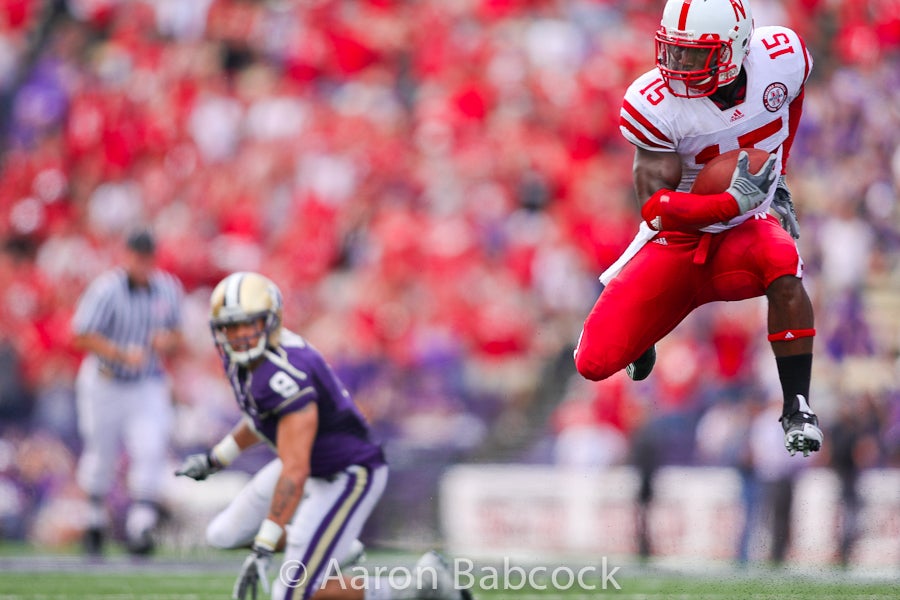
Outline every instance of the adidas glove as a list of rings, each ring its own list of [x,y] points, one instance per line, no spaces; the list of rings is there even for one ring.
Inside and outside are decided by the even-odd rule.
[[[242,451],[233,436],[229,434],[205,454],[201,453],[189,455],[175,473],[176,476],[186,476],[201,482],[212,474],[230,465]]]
[[[773,210],[777,215],[783,227],[795,240],[800,238],[799,228],[799,224],[793,204],[790,190],[786,187],[784,175],[780,175],[778,179],[775,194],[771,206]]]
[[[186,457],[179,469],[175,471],[175,476],[186,476],[198,481],[204,480],[210,475],[218,471],[222,468],[212,456],[210,452],[193,454]]]
[[[246,600],[250,598],[257,600],[257,585],[261,585],[263,592],[268,595],[270,591],[270,586],[267,573],[273,554],[272,550],[254,545],[251,553],[242,564],[241,571],[233,587],[232,596],[233,600]]]
[[[740,214],[744,214],[757,207],[764,202],[776,177],[774,167],[776,159],[776,155],[770,155],[763,167],[756,173],[750,173],[749,168],[749,158],[747,152],[740,152],[730,185],[725,191],[734,197],[739,207]]]
[[[257,599],[257,584],[261,585],[264,593],[268,594],[270,590],[268,578],[268,569],[275,549],[283,533],[283,528],[267,518],[262,524],[254,540],[251,553],[242,564],[241,571],[233,587],[232,596],[233,600],[247,600],[248,593],[253,600]]]

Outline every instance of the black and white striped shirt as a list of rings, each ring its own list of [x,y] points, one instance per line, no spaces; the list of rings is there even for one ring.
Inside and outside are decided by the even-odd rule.
[[[86,289],[79,300],[72,321],[72,330],[75,335],[99,334],[109,339],[119,347],[139,346],[149,353],[150,358],[142,367],[134,369],[100,358],[102,367],[118,379],[134,380],[149,376],[160,376],[163,372],[160,357],[152,351],[150,343],[153,335],[163,330],[178,330],[181,325],[181,309],[184,294],[182,284],[174,275],[157,269],[150,275],[148,287],[130,286],[126,271],[120,267],[99,275]]]

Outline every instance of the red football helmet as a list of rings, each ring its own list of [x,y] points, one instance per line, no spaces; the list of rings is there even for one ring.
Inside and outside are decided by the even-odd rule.
[[[739,73],[742,62],[747,53],[753,30],[753,19],[749,6],[742,0],[667,0],[656,37],[656,64],[673,95],[690,98],[710,96],[719,86],[733,82]]]

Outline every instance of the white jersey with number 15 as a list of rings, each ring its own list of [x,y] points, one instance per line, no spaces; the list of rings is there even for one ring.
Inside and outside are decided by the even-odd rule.
[[[637,146],[650,151],[676,152],[682,160],[682,178],[677,190],[688,192],[702,165],[722,153],[742,147],[755,147],[781,155],[781,146],[790,135],[792,119],[799,119],[799,114],[791,114],[790,103],[800,95],[812,67],[812,60],[801,38],[791,29],[778,26],[758,28],[753,34],[743,66],[747,75],[745,101],[723,111],[709,98],[683,98],[674,96],[668,89],[656,67],[636,79],[626,91],[620,115],[620,130],[625,138]],[[732,226],[750,217],[748,213],[727,224]],[[766,212],[768,201],[752,212]],[[723,226],[713,226],[719,231]]]

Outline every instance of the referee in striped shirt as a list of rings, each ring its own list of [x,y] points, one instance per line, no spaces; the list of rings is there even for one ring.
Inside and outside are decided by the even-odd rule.
[[[77,376],[76,393],[79,427],[83,445],[78,467],[78,483],[90,499],[90,510],[84,538],[85,551],[93,556],[101,554],[109,523],[105,499],[114,482],[120,450],[124,447],[129,459],[128,488],[131,500],[125,523],[127,549],[133,554],[149,554],[153,549],[153,532],[158,522],[162,485],[168,475],[166,461],[173,415],[169,382],[164,370],[163,359],[174,354],[182,345],[181,320],[183,289],[177,277],[155,267],[156,244],[149,230],[141,229],[130,234],[126,240],[122,264],[98,276],[86,289],[78,302],[72,322],[75,346],[86,352]]]

